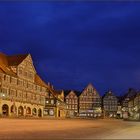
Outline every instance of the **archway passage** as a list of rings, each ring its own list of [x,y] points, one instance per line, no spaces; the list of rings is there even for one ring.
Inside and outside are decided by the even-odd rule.
[[[32,112],[33,116],[36,116],[37,114],[37,109],[35,108],[33,108]]]
[[[61,114],[59,109],[58,113],[58,117],[61,117]]]
[[[38,116],[41,117],[42,117],[42,110],[40,109],[38,109]]]
[[[29,107],[27,107],[26,112],[27,115],[31,115],[31,108]]]
[[[21,105],[18,109],[18,115],[20,116],[24,116],[24,109]]]
[[[7,104],[4,104],[2,107],[2,115],[4,116],[8,116],[9,114],[9,108]]]
[[[12,114],[16,114],[17,112],[17,107],[14,105],[12,105],[11,108],[11,112]]]

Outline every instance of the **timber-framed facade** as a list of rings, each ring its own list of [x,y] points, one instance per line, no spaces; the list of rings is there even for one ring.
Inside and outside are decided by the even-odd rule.
[[[48,95],[48,91],[47,84],[40,78],[35,69],[33,63],[33,61],[30,54],[9,56],[2,53],[0,53],[0,116],[19,117],[43,117],[43,112],[45,103],[45,99]]]

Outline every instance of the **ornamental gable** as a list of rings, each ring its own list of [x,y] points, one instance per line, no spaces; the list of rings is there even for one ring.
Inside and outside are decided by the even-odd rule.
[[[83,91],[80,96],[86,96],[91,97],[89,96],[96,97],[100,97],[99,93],[97,91],[93,86],[92,84],[89,84]]]
[[[74,91],[71,91],[67,96],[66,98],[77,98],[77,96]]]
[[[17,75],[22,78],[30,81],[34,82],[35,78],[36,71],[34,65],[33,66],[33,61],[30,54],[18,65],[18,69],[16,70],[18,70]]]

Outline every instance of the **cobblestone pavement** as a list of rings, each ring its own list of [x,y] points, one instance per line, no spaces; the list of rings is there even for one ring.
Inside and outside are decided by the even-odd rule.
[[[92,139],[130,139],[140,139],[140,122],[131,122],[119,120],[114,120],[104,119],[94,120],[74,119],[58,119],[60,120],[54,119],[7,119],[1,118],[0,121],[0,139],[15,139],[13,140],[20,139],[33,139],[37,140],[44,139]]]

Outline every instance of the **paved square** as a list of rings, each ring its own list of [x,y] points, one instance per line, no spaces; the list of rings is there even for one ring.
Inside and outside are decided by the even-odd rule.
[[[53,119],[50,120],[46,119],[0,119],[0,139],[51,139],[114,139],[124,138],[131,139],[140,139],[140,122],[130,122],[119,120],[112,120],[106,119],[94,120],[74,119],[59,119],[61,120]]]

